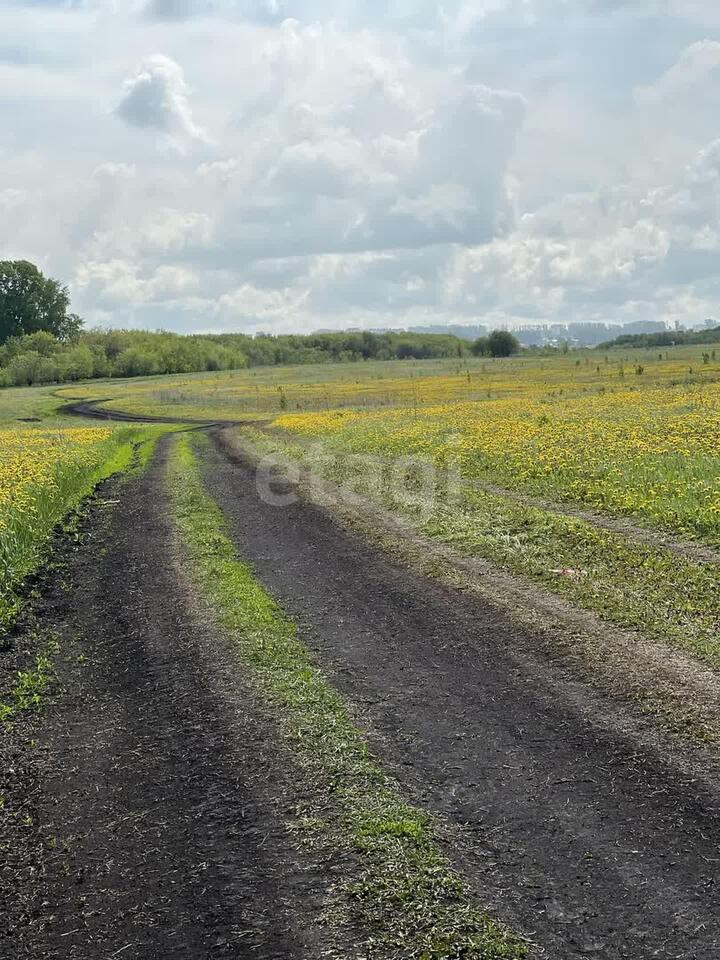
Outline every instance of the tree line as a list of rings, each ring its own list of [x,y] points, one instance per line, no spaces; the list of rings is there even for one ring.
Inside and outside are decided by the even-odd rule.
[[[612,347],[633,347],[650,348],[681,345],[705,344],[720,343],[720,326],[693,331],[665,331],[649,334],[623,335],[599,345],[598,350]]]
[[[96,378],[117,378],[239,369],[249,366],[378,360],[455,358],[472,354],[480,356],[509,356],[521,347],[514,336],[498,330],[472,344],[448,334],[354,331],[300,335],[248,335],[244,334],[192,335],[132,330],[82,330],[82,320],[71,312],[68,290],[55,280],[45,278],[37,267],[25,261],[0,261],[0,386],[29,386],[34,384],[70,382]]]
[[[77,333],[71,340],[62,341],[43,330],[26,336],[9,338],[0,348],[0,386],[26,386],[45,383],[59,383],[98,378],[121,378],[207,371],[241,369],[248,366],[285,365],[363,360],[426,359],[465,356],[468,347],[454,337],[404,334],[345,334],[257,336],[238,334],[185,336],[173,333],[126,330],[91,330]]]

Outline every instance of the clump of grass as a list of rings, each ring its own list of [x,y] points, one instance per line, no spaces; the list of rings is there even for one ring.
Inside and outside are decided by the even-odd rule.
[[[10,724],[22,714],[37,711],[41,706],[43,698],[55,676],[55,672],[51,657],[59,648],[57,641],[53,639],[47,643],[44,650],[36,656],[33,666],[29,669],[17,672],[14,684],[4,702],[0,700],[0,725]]]
[[[281,730],[318,799],[302,820],[298,829],[351,855],[347,874],[336,892],[348,923],[369,933],[367,956],[437,960],[462,957],[471,960],[515,960],[526,955],[525,945],[508,928],[492,919],[474,902],[468,887],[435,842],[433,818],[403,800],[398,785],[384,773],[348,716],[341,699],[321,672],[315,667],[293,624],[253,576],[251,568],[240,559],[226,534],[223,515],[203,487],[189,437],[177,439],[167,469],[176,530],[201,592],[213,606],[219,623],[233,634],[257,688],[277,710]]]

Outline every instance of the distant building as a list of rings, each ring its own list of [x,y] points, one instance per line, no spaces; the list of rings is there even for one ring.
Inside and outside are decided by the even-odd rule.
[[[483,325],[457,324],[455,325],[435,325],[417,326],[409,327],[407,332],[421,334],[441,334],[452,335],[464,340],[473,341],[489,333],[488,328]]]
[[[667,331],[667,325],[661,321],[639,320],[620,324],[605,322],[581,322],[538,324],[527,324],[511,330],[524,346],[556,346],[566,343],[574,347],[591,347],[623,335],[649,334]],[[437,334],[452,335],[466,341],[473,341],[488,334],[491,330],[487,325],[478,324],[435,324],[409,327],[405,329],[391,328],[373,328],[370,332],[379,334],[392,332],[396,333]],[[716,322],[707,319],[704,324],[708,327],[716,326]],[[358,328],[352,328],[342,332],[360,332]],[[683,329],[678,321],[675,325],[676,330]],[[323,330],[317,333],[331,332]]]
[[[514,331],[520,341],[526,346],[556,345],[566,342],[574,346],[592,347],[621,335],[663,332],[667,327],[660,321],[633,321],[623,324],[614,324],[598,322],[573,322],[564,324],[529,325],[518,328]]]

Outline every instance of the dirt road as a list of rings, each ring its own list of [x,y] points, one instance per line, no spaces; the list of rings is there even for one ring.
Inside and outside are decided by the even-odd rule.
[[[716,901],[720,858],[720,793],[712,780],[690,779],[673,761],[635,739],[618,706],[581,686],[533,648],[533,641],[496,610],[400,568],[307,502],[272,508],[257,493],[253,467],[229,455],[217,428],[203,461],[205,483],[227,517],[238,549],[300,627],[300,635],[358,715],[376,752],[414,798],[447,820],[457,859],[489,910],[534,940],[534,957],[709,960],[720,955],[720,919]],[[121,502],[94,521],[90,542],[68,558],[68,592],[52,581],[43,583],[42,618],[65,637],[66,657],[60,669],[67,691],[39,724],[40,756],[31,762],[38,822],[60,841],[33,876],[21,861],[14,867],[25,907],[10,906],[11,933],[0,934],[0,956],[67,959],[244,957],[319,958],[334,946],[314,924],[330,867],[298,852],[284,826],[293,800],[292,769],[277,743],[271,718],[249,693],[231,646],[200,615],[174,563],[162,478],[165,440],[149,473],[107,497]]]
[[[532,640],[496,611],[395,566],[313,506],[301,501],[281,508],[268,506],[257,493],[253,467],[229,456],[218,434],[204,474],[207,486],[231,522],[238,549],[254,566],[258,577],[302,626],[304,637],[343,694],[359,705],[380,754],[425,803],[457,825],[466,824],[477,842],[466,858],[485,903],[532,938],[554,958],[706,958],[720,954],[720,918],[716,903],[720,858],[720,802],[714,785],[695,782],[621,731],[625,724],[616,707],[578,685],[535,653]]]
[[[13,855],[0,865],[0,956],[5,960],[107,960],[114,956],[143,960],[257,957],[276,958],[332,956],[321,929],[314,926],[325,888],[310,857],[300,855],[283,824],[292,819],[291,765],[274,737],[272,721],[243,684],[242,671],[228,642],[205,623],[192,604],[175,565],[164,494],[162,450],[147,474],[129,484],[106,487],[101,497],[112,505],[96,508],[82,550],[67,548],[62,566],[39,584],[43,598],[34,610],[45,632],[58,632],[65,655],[55,663],[64,692],[45,711],[32,735],[40,746],[27,757],[17,755],[3,769],[2,791],[11,807],[17,788],[42,834],[44,849],[30,841],[29,826],[0,841],[11,845]]]
[[[72,401],[60,408],[58,412],[67,416],[74,416],[86,419],[142,424],[192,424],[202,426],[229,426],[238,425],[244,422],[240,420],[209,421],[209,420],[143,415],[107,408],[101,405],[109,403],[110,399]]]

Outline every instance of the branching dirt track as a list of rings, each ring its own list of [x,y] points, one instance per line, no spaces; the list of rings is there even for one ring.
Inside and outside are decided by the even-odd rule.
[[[228,452],[217,427],[202,463],[207,487],[226,515],[239,550],[298,624],[303,638],[364,725],[375,750],[413,796],[448,822],[452,851],[489,910],[534,940],[534,957],[710,960],[720,955],[717,885],[720,863],[720,794],[711,776],[692,779],[668,756],[636,739],[619,706],[579,685],[500,612],[397,566],[308,502],[273,508],[258,495],[253,466]],[[325,954],[321,932],[302,923],[318,906],[318,867],[296,852],[282,825],[293,786],[268,721],[243,685],[241,668],[223,638],[201,623],[173,562],[162,488],[163,445],[148,475],[126,487],[110,525],[75,558],[71,595],[48,595],[46,617],[73,634],[89,665],[65,668],[66,692],[43,723],[44,761],[39,761],[38,818],[59,836],[74,835],[69,857],[49,857],[40,880],[31,878],[35,909],[14,921],[21,948],[7,956],[93,960],[117,955],[138,958],[282,957],[315,960]]]
[[[153,416],[145,416],[107,408],[100,405],[106,403],[110,399],[102,399],[98,400],[91,400],[73,401],[60,407],[59,413],[70,416],[77,416],[86,419],[143,424],[192,424],[202,426],[236,426],[245,422],[235,420],[215,421],[209,420]]]

